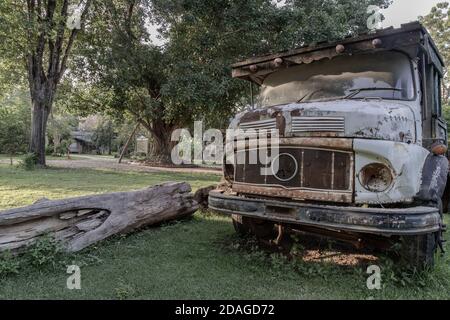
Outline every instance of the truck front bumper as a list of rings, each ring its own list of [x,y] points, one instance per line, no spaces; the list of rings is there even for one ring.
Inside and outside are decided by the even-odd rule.
[[[229,215],[234,214],[282,223],[312,226],[330,230],[372,234],[388,236],[397,235],[416,235],[437,232],[441,227],[441,218],[437,208],[427,207],[418,207],[387,209],[340,206],[314,205],[295,202],[284,202],[277,200],[258,199],[227,195],[217,189],[209,193],[209,208],[213,211]]]

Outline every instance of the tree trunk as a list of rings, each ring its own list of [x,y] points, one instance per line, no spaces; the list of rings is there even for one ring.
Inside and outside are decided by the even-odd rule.
[[[149,150],[149,158],[153,161],[163,164],[172,164],[171,156],[171,152],[173,145],[170,140],[166,139],[166,137],[159,137],[153,136]]]
[[[172,164],[171,155],[172,148],[175,146],[175,142],[171,142],[171,136],[175,126],[168,124],[161,120],[156,120],[152,122],[152,127],[150,131],[152,138],[150,142],[149,155],[148,154],[149,159],[155,162],[163,164]]]
[[[31,139],[29,151],[37,156],[37,164],[41,166],[46,166],[45,152],[46,138],[45,140],[48,118],[51,110],[52,100],[52,93],[48,92],[37,92],[32,95],[32,103],[33,105],[32,120]]]
[[[198,210],[198,204],[193,198],[190,185],[186,183],[167,183],[137,191],[105,194],[51,201],[47,199],[43,199],[28,207],[0,211],[0,251],[21,249],[35,242],[42,236],[49,235],[62,242],[67,251],[72,252],[79,251],[97,242],[116,234],[128,233],[136,229],[188,216]]]
[[[58,148],[61,144],[61,142],[62,138],[61,135],[57,129],[55,129],[53,133],[53,141],[54,147],[53,151],[55,155],[56,154],[58,153]]]
[[[37,155],[37,165],[45,166],[45,139],[48,117],[50,113],[54,97],[59,83],[65,73],[69,56],[78,33],[83,27],[92,0],[84,1],[84,7],[80,19],[80,28],[74,28],[67,33],[66,23],[70,14],[68,0],[60,1],[51,1],[26,1],[27,12],[26,37],[29,50],[26,54],[26,65],[28,73],[28,80],[33,107],[31,141],[29,151]],[[62,3],[59,9],[57,2]]]

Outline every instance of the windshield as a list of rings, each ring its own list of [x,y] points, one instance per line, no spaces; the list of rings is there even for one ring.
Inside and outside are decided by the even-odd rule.
[[[398,52],[385,52],[381,53],[354,56],[341,56],[330,60],[326,59],[281,70],[267,76],[261,88],[259,104],[263,107],[299,102],[346,98],[350,99],[377,98],[399,100],[412,100],[414,96],[414,86],[412,68],[411,64],[406,55]]]

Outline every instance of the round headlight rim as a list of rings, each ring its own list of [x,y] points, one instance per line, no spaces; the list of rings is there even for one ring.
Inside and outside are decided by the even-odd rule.
[[[373,162],[365,165],[361,168],[358,174],[358,179],[361,186],[367,191],[374,193],[382,193],[386,192],[391,188],[393,187],[394,183],[394,175],[395,177],[394,171],[391,167],[391,166],[385,163],[381,162]],[[368,186],[368,183],[364,183],[363,178],[364,175],[367,170],[374,166],[379,167],[380,171],[383,170],[387,170],[387,171],[389,175],[389,180],[386,184],[385,188],[381,190],[381,189],[376,190]]]

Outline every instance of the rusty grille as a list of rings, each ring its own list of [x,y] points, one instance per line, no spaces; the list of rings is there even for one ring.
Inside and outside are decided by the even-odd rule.
[[[272,164],[265,166],[259,164],[250,164],[249,160],[251,152],[255,152],[255,150],[247,150],[237,154],[237,159],[243,159],[243,152],[245,152],[245,164],[237,164],[235,167],[235,182],[239,183],[282,187],[288,189],[334,190],[337,191],[347,191],[351,190],[351,178],[352,154],[348,152],[330,150],[286,147],[280,147],[278,160],[279,170],[270,170]],[[269,168],[270,175],[264,175],[260,169]]]

